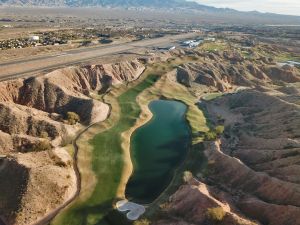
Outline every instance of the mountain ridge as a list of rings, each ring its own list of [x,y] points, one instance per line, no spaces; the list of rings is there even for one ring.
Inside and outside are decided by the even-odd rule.
[[[237,10],[226,8],[217,8],[212,6],[208,6],[194,2],[183,0],[167,0],[163,1],[157,0],[48,0],[50,1],[44,0],[0,0],[0,5],[11,6],[43,6],[52,7],[56,6],[77,7],[87,7],[94,6],[109,7],[132,8],[157,8],[180,9],[190,9],[203,11],[216,12],[233,12]]]
[[[256,11],[252,11],[246,12],[228,8],[218,8],[201,4],[195,2],[184,0],[167,0],[163,1],[157,0],[0,0],[0,7],[12,6],[23,7],[71,7],[69,8],[90,7],[117,8],[124,9],[141,9],[145,10],[150,9],[158,10],[166,12],[170,11],[174,11],[185,12],[190,13],[190,12],[204,16],[210,16],[214,17],[218,15],[225,19],[225,21],[227,17],[235,18],[235,21],[245,20],[248,21],[255,19],[261,20],[261,23],[266,24],[281,23],[283,22],[287,24],[296,24],[300,23],[300,16],[278,14],[272,13],[264,13]]]

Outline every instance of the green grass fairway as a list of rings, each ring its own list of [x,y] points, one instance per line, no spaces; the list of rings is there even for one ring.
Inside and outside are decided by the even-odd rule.
[[[178,66],[186,62],[198,61],[197,57],[187,57],[170,58],[167,62],[156,63],[148,66],[146,70],[138,80],[125,85],[121,85],[113,88],[109,94],[105,96],[105,101],[111,104],[112,108],[112,112],[109,118],[100,124],[96,124],[81,136],[84,136],[76,142],[79,147],[78,158],[78,166],[82,177],[80,194],[72,204],[61,212],[50,225],[107,225],[107,223],[103,218],[112,208],[112,204],[120,190],[120,183],[124,169],[124,150],[121,145],[124,140],[120,135],[125,131],[127,131],[135,125],[141,112],[140,106],[136,101],[137,96],[145,90],[156,84],[161,83],[161,88],[157,87],[152,92],[145,92],[145,96],[141,97],[143,105],[147,106],[150,100],[156,99],[162,96],[172,99],[177,99],[183,101],[188,107],[187,118],[194,134],[200,131],[206,130],[205,123],[205,119],[202,113],[195,104],[196,100],[189,93],[185,87],[174,82],[173,83],[165,82],[164,75]],[[160,82],[155,81],[160,78]],[[120,222],[118,225],[124,224]]]
[[[145,89],[153,85],[153,84],[159,77],[155,75],[149,75],[148,77],[136,86],[128,90],[117,98],[121,111],[119,120],[114,126],[107,130],[94,136],[90,143],[93,147],[93,151],[92,168],[96,175],[97,181],[94,191],[88,200],[82,203],[76,202],[66,211],[53,221],[53,225],[95,225],[106,224],[103,218],[112,207],[112,203],[116,196],[117,189],[119,185],[124,164],[123,157],[123,151],[121,145],[121,133],[127,130],[134,125],[141,111],[139,106],[136,101],[136,97]]]
[[[204,95],[202,98],[207,101],[209,101],[219,97],[223,95],[223,93],[211,93]]]

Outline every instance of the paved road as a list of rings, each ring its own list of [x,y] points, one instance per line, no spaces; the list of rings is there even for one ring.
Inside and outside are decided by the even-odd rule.
[[[53,54],[33,57],[22,59],[13,60],[0,63],[0,80],[6,80],[29,75],[35,75],[47,71],[51,71],[51,70],[66,66],[74,65],[87,62],[101,57],[120,53],[134,50],[152,47],[159,47],[163,45],[171,45],[181,40],[191,38],[196,36],[198,34],[193,33],[183,34],[164,37],[133,42],[129,43],[125,43],[107,46],[100,46],[85,48],[75,49]]]

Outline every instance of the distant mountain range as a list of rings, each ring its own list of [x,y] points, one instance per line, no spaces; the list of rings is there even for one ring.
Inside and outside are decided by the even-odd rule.
[[[152,8],[185,9],[192,9],[204,11],[235,11],[228,9],[216,9],[218,8],[202,5],[197,3],[184,0],[0,0],[0,5],[8,5],[31,6],[58,6],[81,7],[95,6],[110,7],[133,8]]]
[[[248,21],[256,21],[256,23],[269,24],[300,24],[300,16],[291,16],[281,15],[269,13],[260,13],[256,11],[248,12],[241,12],[233,9],[223,8],[217,8],[200,4],[195,2],[184,0],[0,0],[0,6],[24,6],[57,7],[92,7],[96,6],[108,8],[140,9],[158,9],[162,10],[167,11],[193,12],[198,15],[201,15],[205,17],[218,17],[224,19],[231,18],[232,23],[238,23],[242,20],[247,22]]]

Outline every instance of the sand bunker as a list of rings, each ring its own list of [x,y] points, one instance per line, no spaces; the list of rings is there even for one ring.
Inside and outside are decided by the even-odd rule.
[[[128,202],[127,200],[121,200],[116,203],[116,208],[117,206],[118,211],[122,212],[126,212],[129,211],[126,215],[128,219],[133,221],[139,219],[139,217],[145,213],[145,207],[141,205],[132,202]]]

